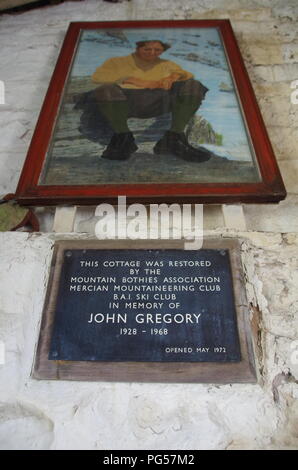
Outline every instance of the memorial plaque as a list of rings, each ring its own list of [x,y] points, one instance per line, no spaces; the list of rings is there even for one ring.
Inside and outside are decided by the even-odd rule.
[[[228,250],[210,250],[206,249],[193,251],[167,250],[114,250],[78,249],[65,251],[55,316],[55,324],[49,358],[58,360],[141,361],[240,361],[240,353]]]
[[[219,244],[211,241],[200,250],[189,251],[181,249],[181,242],[157,242],[57,242],[45,308],[35,367],[35,377],[40,378],[58,378],[87,379],[91,380],[206,381],[214,376],[213,382],[227,382],[226,372],[233,369],[239,381],[254,381],[253,358],[248,334],[247,321],[243,317],[243,292],[235,292],[235,283],[239,277],[239,265],[235,273],[235,243],[231,250],[231,242]],[[241,297],[239,307],[235,293]],[[55,370],[57,376],[51,376]]]

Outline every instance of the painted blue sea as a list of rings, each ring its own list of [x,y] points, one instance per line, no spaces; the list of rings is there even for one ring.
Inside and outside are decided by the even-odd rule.
[[[171,60],[177,63],[184,69],[189,71],[206,86],[210,88],[199,110],[199,114],[205,118],[212,126],[215,131],[223,136],[222,146],[204,145],[209,149],[215,151],[218,155],[226,157],[231,160],[246,161],[254,161],[253,154],[249,141],[240,107],[220,35],[216,28],[187,28],[187,32],[184,28],[143,29],[110,30],[94,30],[84,31],[73,62],[71,77],[81,77],[90,76],[107,58],[127,55],[133,52],[137,41],[157,39],[171,44],[171,48],[163,53],[162,58]]]

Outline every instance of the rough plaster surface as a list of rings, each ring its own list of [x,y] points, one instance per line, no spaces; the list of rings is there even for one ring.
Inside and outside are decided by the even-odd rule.
[[[297,114],[298,106],[290,103],[291,82],[298,79],[297,34],[298,8],[296,0],[213,0],[209,1],[185,0],[182,5],[180,0],[133,0],[115,5],[97,0],[67,3],[22,14],[0,16],[0,78],[5,84],[5,104],[0,106],[0,194],[14,192],[38,115],[69,21],[108,20],[208,18],[230,18],[238,40],[289,194],[286,200],[278,205],[244,205],[248,232],[222,230],[223,220],[219,205],[205,208],[205,228],[212,230],[210,235],[240,237],[248,298],[252,305],[252,324],[259,381],[256,385],[198,385],[118,383],[54,382],[33,380],[30,375],[39,328],[54,238],[53,234],[0,233],[0,339],[5,345],[5,363],[0,365],[0,449],[292,449],[298,446],[298,408],[297,401],[298,357],[297,324],[298,289],[297,180],[298,161],[297,144],[298,127]],[[74,229],[80,232],[93,232],[93,209],[80,209]],[[43,215],[40,209],[43,230],[50,232],[53,212],[52,208]],[[83,234],[59,236],[84,238],[88,235]]]
[[[298,362],[297,325],[295,318],[298,302],[297,284],[298,250],[298,236],[294,234],[285,235],[250,232],[221,232],[218,236],[238,236],[242,241],[242,252],[248,299],[254,307],[252,322],[255,335],[255,347],[259,384],[239,384],[223,385],[108,383],[37,381],[30,377],[35,348],[38,336],[43,302],[51,257],[54,235],[15,233],[0,234],[1,258],[0,290],[1,306],[1,339],[5,345],[6,361],[0,368],[1,389],[0,394],[0,448],[5,449],[172,449],[291,449],[298,446],[297,427]],[[68,235],[72,238],[82,238],[82,235]]]

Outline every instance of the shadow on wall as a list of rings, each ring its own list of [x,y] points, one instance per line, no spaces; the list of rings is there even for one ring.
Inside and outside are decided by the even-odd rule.
[[[47,6],[55,5],[63,3],[68,0],[33,0],[29,1],[23,0],[0,0],[0,14],[7,13],[13,14],[14,13],[22,13],[22,12]],[[73,1],[85,1],[83,0],[70,0]],[[108,0],[103,0],[106,1]]]
[[[23,0],[0,0],[0,14],[3,13],[7,14],[8,13],[12,14],[15,13],[22,13],[22,12],[47,6],[55,5],[63,3],[67,1],[73,1],[81,2],[85,0],[33,0],[29,1]],[[121,3],[123,0],[102,0],[103,1],[111,3]],[[125,0],[123,1],[131,1],[129,0]]]

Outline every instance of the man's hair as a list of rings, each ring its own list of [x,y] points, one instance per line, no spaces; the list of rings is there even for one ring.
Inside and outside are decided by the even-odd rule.
[[[144,47],[147,43],[156,42],[160,43],[164,50],[165,51],[171,47],[171,45],[162,41],[157,39],[152,39],[154,40],[150,40],[140,41],[136,42],[137,49],[141,47]]]

